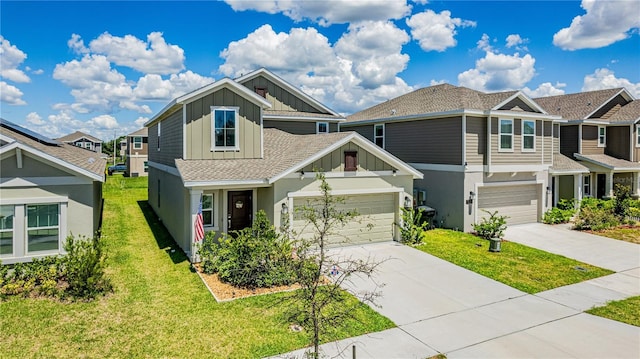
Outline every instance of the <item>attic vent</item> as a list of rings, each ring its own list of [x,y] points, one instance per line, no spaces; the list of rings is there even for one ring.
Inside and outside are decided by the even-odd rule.
[[[397,111],[396,109],[392,109],[391,111],[391,115],[395,115]]]
[[[88,159],[88,162],[91,164],[93,164],[95,161],[96,160],[92,157]]]
[[[558,106],[557,111],[560,111],[561,107],[559,107]]]
[[[591,102],[589,102],[588,101],[587,106],[590,106],[591,104]]]

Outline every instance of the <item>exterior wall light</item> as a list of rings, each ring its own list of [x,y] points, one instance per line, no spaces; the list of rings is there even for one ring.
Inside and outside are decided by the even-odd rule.
[[[282,203],[282,208],[281,212],[283,215],[287,215],[289,213],[289,209],[286,203]]]

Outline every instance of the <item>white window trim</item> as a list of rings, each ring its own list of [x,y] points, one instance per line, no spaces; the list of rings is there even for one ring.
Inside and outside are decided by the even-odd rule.
[[[509,119],[499,118],[498,121],[498,152],[514,152],[514,121],[513,119]],[[502,144],[501,137],[503,135],[510,135],[511,137],[511,148],[502,148]],[[509,121],[511,124],[511,132],[509,133],[503,133],[501,123],[503,121]]]
[[[534,120],[521,120],[521,151],[524,152],[535,152],[536,150],[536,121]],[[532,122],[533,124],[533,134],[525,134],[524,131],[525,126],[524,125],[525,122]],[[528,149],[524,147],[525,143],[525,137],[529,136],[527,137],[533,137],[533,148]]]
[[[65,238],[66,229],[64,223],[66,223],[66,203],[40,202],[42,203],[32,203],[24,205],[24,238],[21,239],[24,241],[24,256],[44,255],[62,253],[63,251],[63,238]],[[28,227],[28,216],[27,205],[52,205],[57,203],[58,207],[58,226],[34,227]],[[58,248],[54,250],[34,251],[29,251],[28,234],[29,230],[48,229],[51,228],[58,228]]]
[[[316,134],[325,134],[330,132],[329,127],[329,123],[327,122],[316,122]],[[326,128],[326,131],[322,132],[320,130],[320,125],[324,124]]]
[[[591,195],[591,177],[590,175],[586,175],[584,176],[583,177],[583,184],[582,182],[583,189],[582,187],[583,192],[583,196],[588,197],[592,196]]]
[[[380,138],[382,139],[382,148],[384,149],[386,145],[385,140],[386,130],[384,122],[383,124],[374,124],[373,134],[374,144],[378,145],[377,144],[377,139]],[[382,136],[377,136],[376,133],[376,128],[379,126],[383,127],[382,128]]]
[[[161,132],[161,122],[158,122],[157,127],[157,151],[160,151]]]
[[[143,138],[140,136],[134,136],[132,139],[133,149],[137,149],[139,150],[143,148]],[[137,142],[136,144],[136,139],[138,139],[140,140],[139,145]]]
[[[211,106],[211,151],[240,151],[240,147],[239,143],[240,135],[239,137],[240,128],[239,107],[217,106]],[[234,137],[235,146],[215,146],[215,118],[214,114],[216,110],[227,111],[235,111],[235,124],[234,128],[235,132],[235,139]]]
[[[0,254],[0,258],[10,257],[8,258],[10,258],[14,256],[15,251],[16,247],[15,245],[16,233],[15,229],[16,225],[16,215],[15,206],[13,205],[3,205],[8,207],[12,207],[13,214],[12,227],[11,229],[0,229],[0,233],[3,232],[9,232],[11,233],[12,249],[11,253],[4,254]]]
[[[606,147],[606,126],[598,126],[598,132],[597,141],[598,147]],[[602,134],[600,133],[601,129],[604,129],[604,134],[600,135]],[[603,137],[603,143],[600,142],[601,135]]]
[[[635,128],[636,130],[636,140],[635,147],[640,147],[640,124],[636,124]]]
[[[215,231],[219,230],[217,211],[218,207],[218,197],[219,199],[218,191],[213,192],[203,193],[202,197],[207,196],[212,196],[213,198],[211,211],[212,213],[212,217],[213,223],[212,225],[204,224],[204,228],[208,231]],[[203,211],[204,213],[204,208]]]

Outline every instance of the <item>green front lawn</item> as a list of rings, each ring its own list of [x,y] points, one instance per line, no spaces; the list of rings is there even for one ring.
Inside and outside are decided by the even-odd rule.
[[[606,305],[588,310],[587,313],[626,323],[632,325],[640,327],[640,296],[632,297],[623,300],[610,302]]]
[[[105,205],[103,233],[107,247],[109,275],[116,291],[103,299],[87,303],[61,303],[47,299],[30,299],[12,298],[0,303],[0,345],[3,358],[43,357],[71,358],[76,357],[103,357],[130,358],[147,357],[180,358],[254,358],[278,354],[300,348],[308,344],[304,333],[293,333],[283,318],[284,306],[281,300],[285,294],[264,295],[221,304],[216,302],[198,277],[191,269],[186,257],[173,241],[146,202],[147,196],[147,178],[125,178],[120,175],[109,176],[104,188]],[[390,328],[395,324],[362,304],[356,314],[357,319],[334,331],[327,340],[335,340]]]
[[[629,242],[633,243],[640,244],[640,226],[628,227],[623,226],[599,231],[594,231],[590,233],[610,238]]]
[[[488,251],[489,242],[473,235],[456,231],[440,229],[435,229],[426,232],[423,243],[416,247],[423,251],[528,293],[535,293],[566,285],[580,282],[590,279],[613,273],[612,271],[596,267],[568,258],[511,242],[501,242],[502,251],[498,253],[493,253]]]

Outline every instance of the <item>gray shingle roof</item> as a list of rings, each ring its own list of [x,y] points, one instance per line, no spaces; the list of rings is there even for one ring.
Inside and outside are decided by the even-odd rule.
[[[331,114],[318,113],[297,111],[268,110],[263,110],[264,116],[278,116],[296,118],[303,118],[307,117],[311,118],[315,117],[316,118],[322,118],[338,120],[343,119],[343,117],[338,116]]]
[[[536,98],[533,100],[542,107],[549,113],[555,115],[560,115],[563,119],[572,120],[579,120],[583,119],[604,104],[608,100],[623,89],[621,88],[599,90],[554,96]]]
[[[552,173],[588,173],[589,169],[583,165],[576,161],[570,158],[559,153],[553,153],[553,164],[549,171]]]
[[[627,160],[615,158],[607,155],[601,154],[594,154],[590,155],[580,154],[576,154],[576,158],[584,161],[588,163],[591,163],[609,168],[617,170],[627,169],[632,170],[640,170],[640,163],[628,161]]]
[[[128,136],[139,136],[148,137],[148,128],[146,127],[144,127],[127,135]]]
[[[613,123],[618,122],[623,122],[634,121],[640,119],[640,100],[634,100],[630,102],[623,106],[616,112],[610,116],[607,120]]]
[[[485,93],[467,88],[454,86],[449,84],[441,84],[420,89],[392,99],[351,115],[347,117],[347,122],[375,119],[401,117],[415,115],[458,110],[466,109],[485,110],[489,110],[510,97],[514,95],[518,91],[514,91],[491,93]]]
[[[1,133],[6,136],[12,138],[21,143],[64,161],[85,170],[100,176],[104,179],[104,175],[106,164],[106,160],[100,157],[100,154],[70,145],[65,143],[55,146],[43,144],[28,137],[20,133],[4,127],[0,126]]]
[[[97,143],[102,143],[103,141],[93,136],[87,134],[80,131],[77,131],[73,133],[68,135],[57,138],[57,140],[65,142],[72,142],[79,139],[83,137]]]
[[[264,159],[203,160],[191,160],[175,159],[176,166],[184,182],[233,181],[265,181],[282,173],[352,134],[351,132],[344,132],[324,134],[302,135],[295,135],[276,129],[264,129]]]

